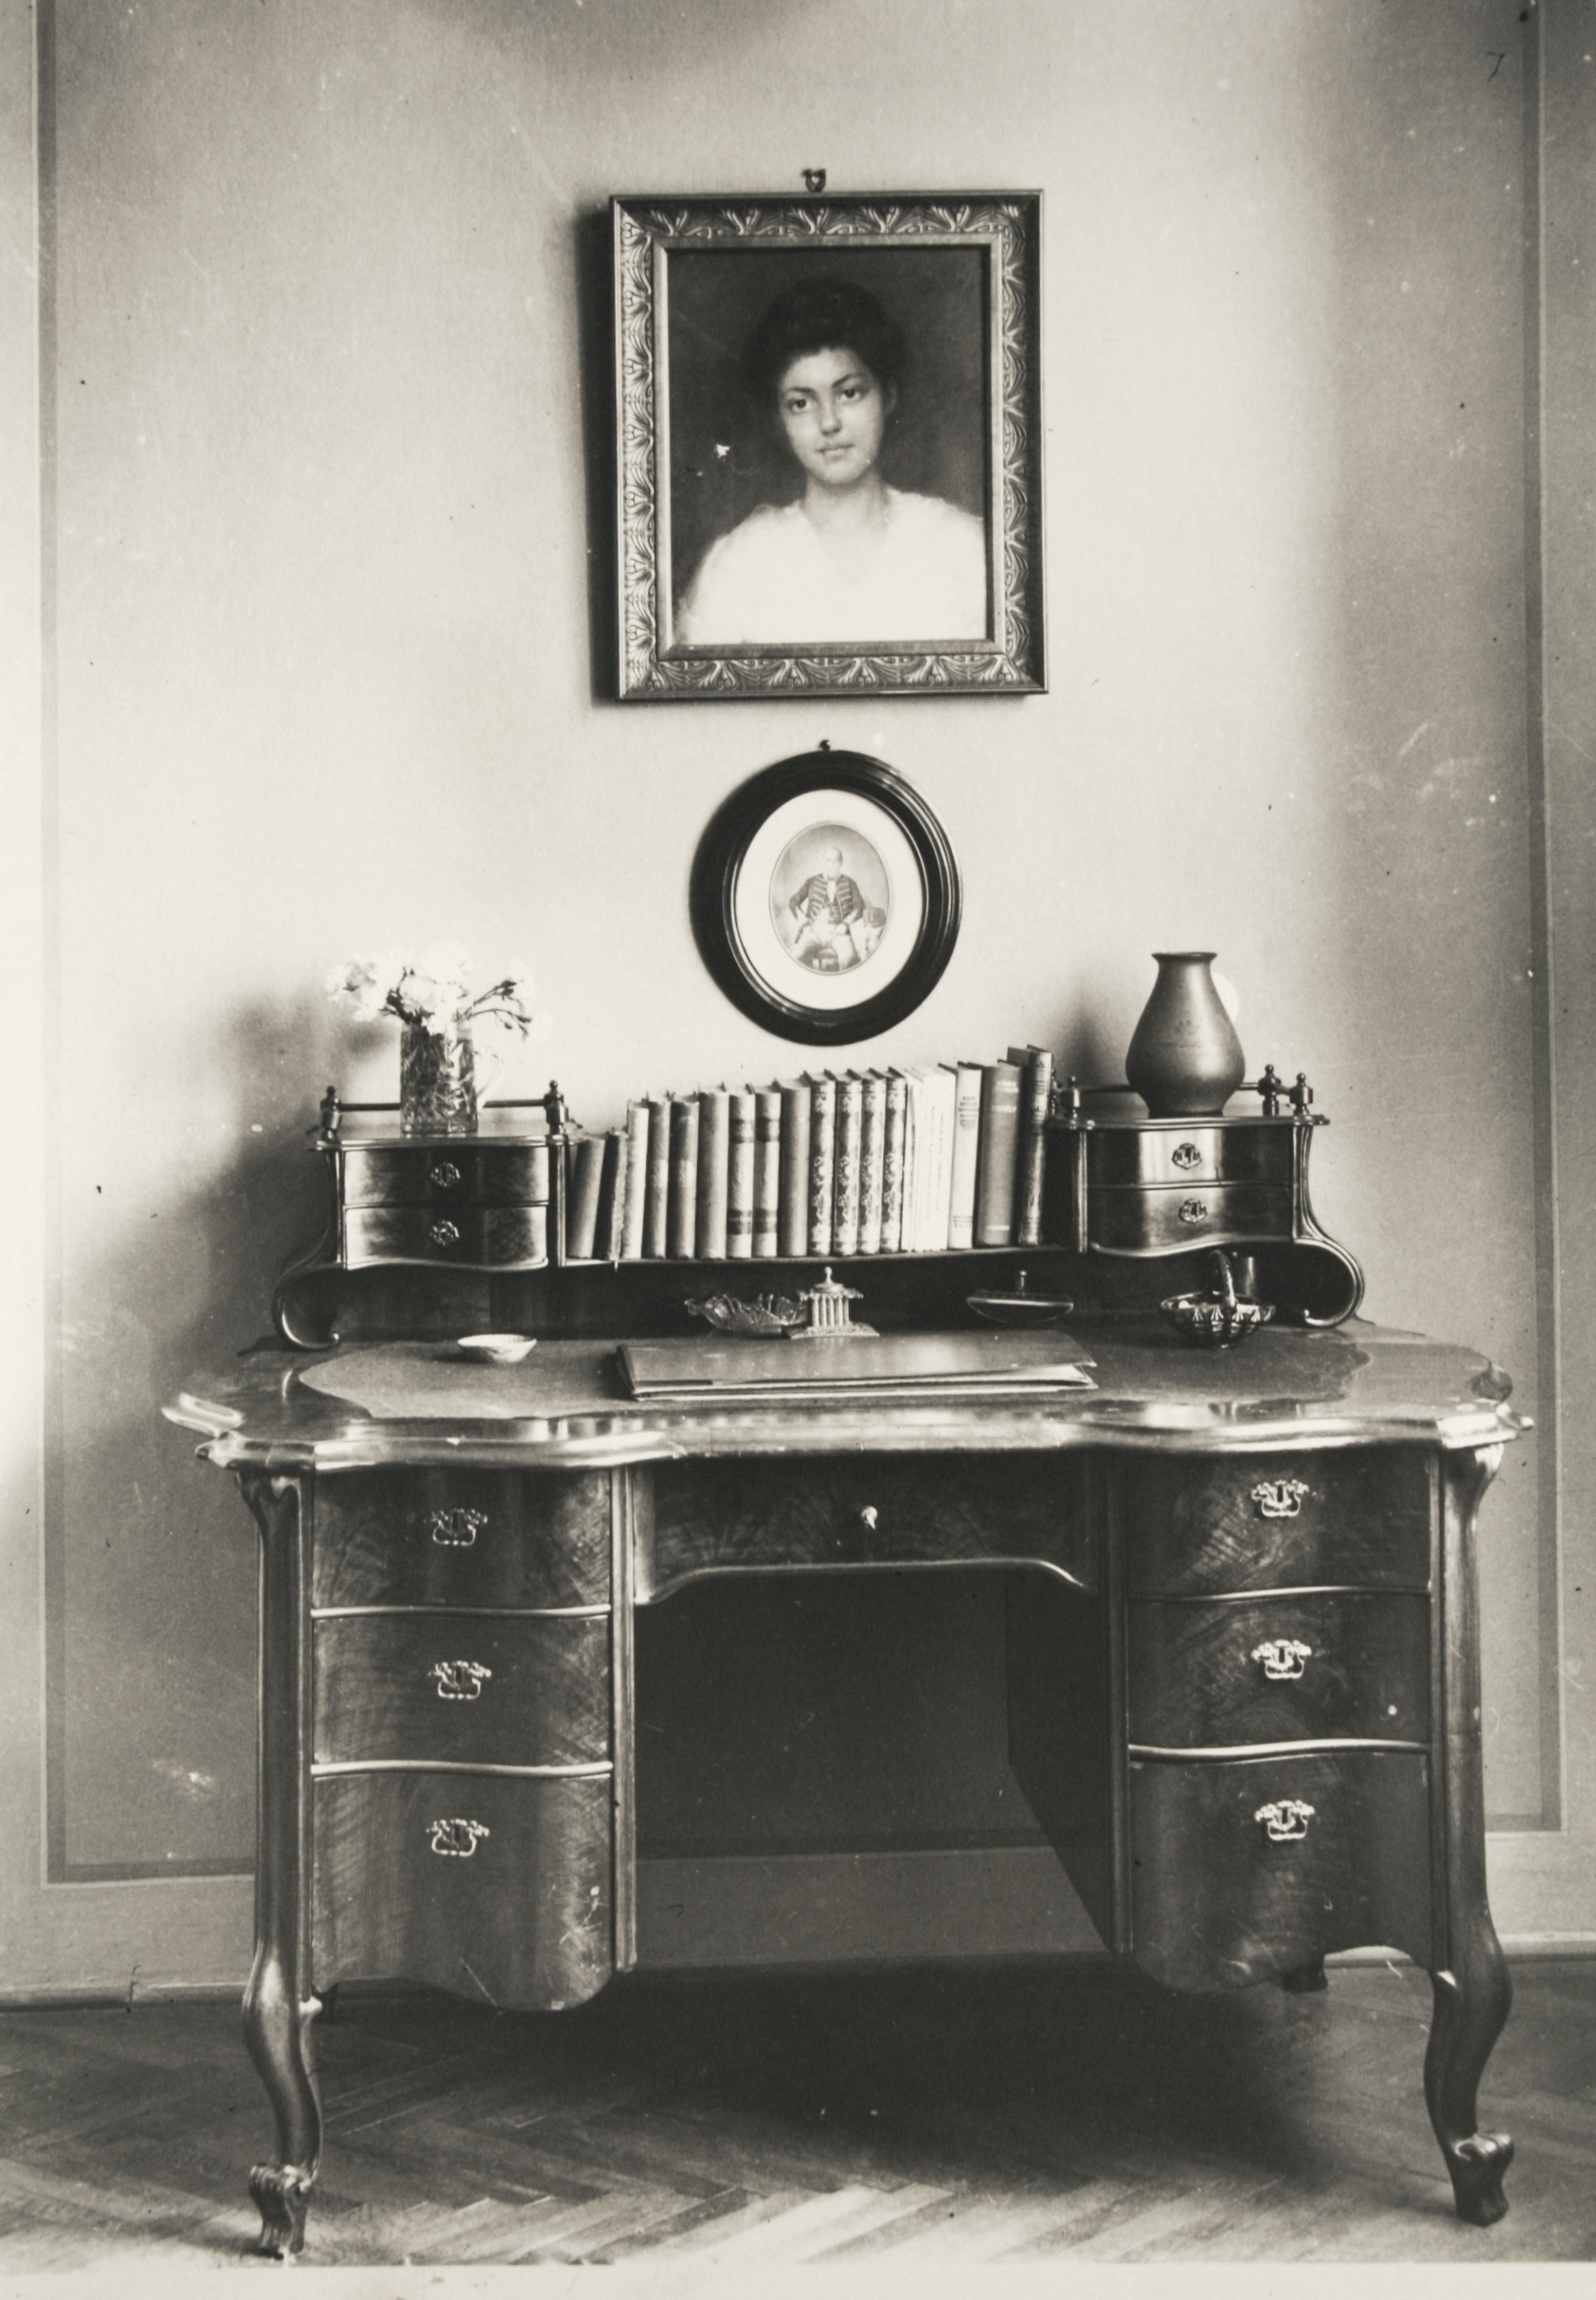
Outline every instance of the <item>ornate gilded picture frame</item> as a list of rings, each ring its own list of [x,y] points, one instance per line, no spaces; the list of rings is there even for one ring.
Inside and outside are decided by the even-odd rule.
[[[859,694],[1022,694],[1043,690],[1039,289],[1040,196],[1004,193],[881,196],[628,197],[613,200],[618,449],[619,695],[635,701]]]
[[[914,1012],[942,977],[957,938],[962,899],[956,860],[944,830],[921,797],[892,768],[863,754],[824,748],[781,762],[741,784],[716,812],[699,843],[691,881],[691,915],[699,950],[717,983],[739,1010],[779,1036],[809,1045],[851,1043],[879,1033]]]

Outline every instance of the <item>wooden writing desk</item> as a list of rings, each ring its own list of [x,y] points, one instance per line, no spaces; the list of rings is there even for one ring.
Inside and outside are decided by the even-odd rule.
[[[1477,2131],[1476,2088],[1511,1998],[1486,1900],[1473,1540],[1478,1504],[1515,1424],[1504,1376],[1476,1354],[1355,1323],[1318,1334],[1267,1330],[1231,1355],[1196,1353],[1154,1322],[1076,1329],[1095,1363],[1095,1390],[1018,1402],[644,1410],[627,1399],[605,1341],[545,1341],[519,1368],[467,1365],[445,1341],[259,1353],[195,1384],[167,1412],[204,1436],[199,1453],[236,1475],[261,1533],[260,1792],[256,1958],[245,2000],[246,2036],[277,2117],[278,2160],[250,2174],[266,2252],[300,2249],[321,2137],[310,2036],[322,1991],[348,1977],[408,1977],[512,2008],[561,2008],[589,1997],[635,1960],[632,1613],[702,1576],[984,1565],[1007,1576],[1011,1763],[1103,1942],[1173,1988],[1321,1987],[1325,1953],[1374,1943],[1403,1951],[1432,1973],[1435,2008],[1424,2084],[1461,2217],[1485,2225],[1501,2216],[1510,2140]]]

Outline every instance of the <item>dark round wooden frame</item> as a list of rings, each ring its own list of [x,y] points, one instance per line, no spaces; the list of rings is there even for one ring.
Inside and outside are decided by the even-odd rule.
[[[821,749],[780,762],[749,779],[726,799],[705,830],[694,858],[691,884],[691,916],[694,937],[705,964],[725,995],[747,1016],[781,1038],[814,1045],[857,1042],[890,1028],[917,1008],[939,980],[952,954],[960,924],[962,896],[956,860],[943,828],[918,793],[894,770],[864,754]],[[847,1008],[816,1009],[775,993],[753,969],[737,930],[734,901],[739,872],[753,839],[772,812],[796,797],[831,788],[866,797],[888,815],[908,840],[918,862],[925,909],[914,947],[897,976],[877,994]]]

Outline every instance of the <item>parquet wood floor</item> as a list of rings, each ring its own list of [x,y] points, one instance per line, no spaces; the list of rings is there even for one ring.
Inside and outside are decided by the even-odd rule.
[[[327,2140],[305,2260],[321,2266],[699,2260],[718,2277],[819,2262],[890,2269],[907,2290],[929,2272],[1056,2261],[1501,2261],[1596,2260],[1596,1962],[1528,1962],[1515,1967],[1516,2009],[1486,2075],[1485,2121],[1515,2135],[1509,2219],[1487,2233],[1458,2225],[1423,2106],[1420,2069],[1430,2003],[1427,1980],[1408,1967],[1334,1969],[1328,1996],[1178,1999],[1108,1964],[1085,1961],[630,1978],[571,2014],[510,2017],[434,1996],[344,1995],[320,2041]],[[270,2120],[230,2006],[213,2002],[0,2013],[0,2270],[245,2265],[256,2226],[242,2176],[268,2144]]]

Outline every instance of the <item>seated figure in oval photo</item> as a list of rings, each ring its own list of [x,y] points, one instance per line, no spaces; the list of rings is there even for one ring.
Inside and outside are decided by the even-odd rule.
[[[870,292],[846,280],[804,280],[776,298],[755,327],[743,356],[746,385],[773,415],[802,478],[802,493],[786,505],[763,504],[706,549],[678,611],[676,637],[689,645],[789,645],[980,640],[988,633],[987,546],[981,520],[938,497],[896,490],[882,475],[881,455],[897,406],[906,351],[902,332]]]
[[[822,851],[819,869],[808,875],[783,903],[790,955],[815,972],[847,971],[864,963],[876,949],[886,921],[885,908],[868,902],[856,879],[847,873],[842,848],[830,843]]]

